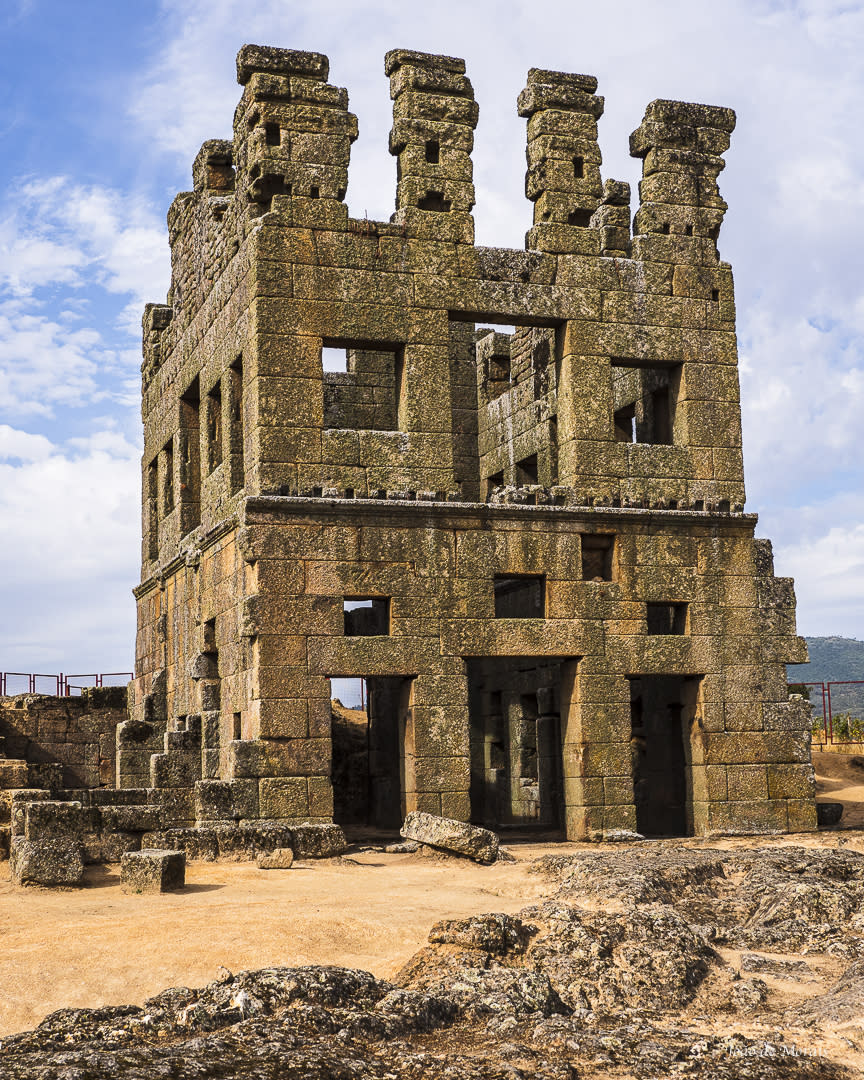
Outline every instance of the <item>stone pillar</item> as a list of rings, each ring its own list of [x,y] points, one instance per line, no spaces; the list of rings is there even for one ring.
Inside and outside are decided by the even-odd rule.
[[[631,758],[630,683],[624,676],[580,674],[578,661],[562,664],[561,703],[566,832],[568,839],[602,839],[607,833],[621,830],[636,831],[636,823]]]
[[[597,208],[603,191],[600,170],[602,159],[597,139],[597,120],[603,113],[604,99],[595,95],[597,81],[594,76],[530,69],[528,83],[517,99],[519,115],[528,119],[526,195],[534,204],[534,225],[526,237],[526,248],[559,253],[600,254],[601,234],[592,225],[592,217]]]
[[[474,234],[472,211],[475,199],[471,154],[478,110],[463,59],[404,50],[392,50],[385,57],[385,72],[390,78],[390,90],[394,103],[394,121],[390,137],[390,152],[398,158],[396,211],[392,220],[406,227],[410,235],[473,244]]]
[[[350,145],[357,136],[357,118],[348,111],[348,91],[328,84],[329,62],[323,54],[247,45],[237,53],[237,77],[245,92],[235,114],[234,143],[238,191],[245,197],[254,216],[270,209],[276,196],[292,196],[291,209],[293,225],[346,227],[348,210],[342,205],[347,191]]]
[[[725,165],[722,155],[728,148],[735,125],[735,112],[727,108],[660,100],[656,100],[647,107],[642,123],[630,138],[630,155],[643,159],[643,178],[640,184],[640,206],[634,220],[634,258],[653,259],[666,252],[662,261],[711,266],[717,265],[716,243],[727,205],[720,195],[717,178]]]

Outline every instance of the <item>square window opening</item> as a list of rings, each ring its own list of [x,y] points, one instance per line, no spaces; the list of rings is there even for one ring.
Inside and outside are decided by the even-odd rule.
[[[583,534],[581,538],[582,562],[582,576],[585,581],[614,581],[614,536],[610,535]]]
[[[651,445],[672,445],[675,441],[675,421],[681,365],[646,365],[623,359],[611,361],[614,431],[615,441]]]
[[[688,607],[687,603],[672,602],[668,603],[658,603],[648,602],[646,606],[646,617],[648,634],[655,635],[685,635],[687,631],[687,615]]]
[[[495,618],[536,618],[541,619],[545,617],[545,577],[541,575],[496,575],[494,581]]]
[[[321,351],[324,401],[324,426],[328,429],[386,431],[399,430],[400,408],[404,394],[405,368],[402,347],[360,342],[326,343]]]
[[[386,597],[347,597],[343,599],[344,631],[346,636],[383,636],[390,634],[390,600]]]

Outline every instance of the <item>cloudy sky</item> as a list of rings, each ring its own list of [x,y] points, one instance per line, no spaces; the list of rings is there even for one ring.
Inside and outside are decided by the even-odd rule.
[[[394,46],[465,56],[480,108],[475,161],[477,240],[481,244],[522,247],[531,214],[523,193],[525,132],[514,105],[530,66],[597,74],[607,106],[600,130],[604,176],[637,181],[639,164],[627,156],[627,138],[651,98],[675,98],[733,106],[739,120],[720,185],[730,205],[719,246],[736,271],[748,506],[760,514],[759,534],[774,538],[777,573],[796,577],[800,633],[864,637],[864,279],[864,237],[864,4],[826,0],[658,0],[587,4],[577,0],[314,3],[307,0],[4,0],[0,4],[0,576],[0,670],[82,671],[131,669],[135,617],[131,591],[139,571],[139,414],[140,312],[144,301],[163,300],[169,280],[165,214],[175,192],[190,187],[191,160],[205,138],[227,137],[239,90],[234,79],[234,53],[245,42],[324,51],[331,59],[331,82],[347,87],[361,133],[353,149],[348,201],[352,215],[386,219],[392,210],[396,165],[386,150],[391,111],[383,55]]]

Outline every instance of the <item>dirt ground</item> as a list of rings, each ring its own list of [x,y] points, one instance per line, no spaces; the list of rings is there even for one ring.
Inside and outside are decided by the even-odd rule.
[[[426,941],[435,921],[491,911],[514,913],[542,894],[545,883],[529,870],[532,860],[543,854],[574,852],[588,844],[510,844],[514,860],[485,868],[466,861],[362,851],[345,859],[299,862],[287,871],[260,871],[252,864],[189,864],[185,892],[158,896],[132,896],[121,893],[118,867],[90,869],[87,888],[76,890],[15,889],[8,880],[8,863],[0,865],[0,1036],[32,1027],[54,1009],[140,1002],[170,985],[202,986],[214,978],[220,965],[235,971],[275,965],[331,964],[362,968],[383,979],[393,975]],[[864,767],[839,754],[814,754],[820,800],[846,803],[842,827],[864,829]],[[794,837],[794,843],[836,844],[836,834]],[[763,839],[729,841],[734,846],[763,843]]]
[[[847,828],[864,828],[864,757],[832,753],[813,753],[813,762],[817,780],[817,801],[823,802],[830,801],[844,803],[844,810],[840,825]]]
[[[64,1007],[94,1007],[106,1004],[140,1003],[169,985],[199,986],[213,980],[220,965],[234,971],[276,965],[331,964],[362,968],[379,977],[389,977],[426,942],[429,930],[436,921],[489,911],[515,912],[542,893],[542,882],[527,870],[531,860],[550,849],[548,844],[513,848],[518,861],[485,867],[463,860],[444,860],[369,852],[338,860],[298,862],[288,871],[263,871],[248,863],[192,863],[187,866],[187,887],[182,893],[145,896],[121,893],[118,866],[88,870],[88,887],[74,890],[18,889],[8,881],[8,863],[0,863],[0,1036],[32,1027],[49,1012]],[[555,850],[574,851],[578,845],[560,844]]]

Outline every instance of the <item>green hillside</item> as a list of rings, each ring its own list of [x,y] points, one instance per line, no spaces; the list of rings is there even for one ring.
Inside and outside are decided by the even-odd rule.
[[[806,637],[810,656],[810,663],[806,665],[787,665],[787,671],[789,682],[806,681],[838,681],[864,679],[864,641],[836,636],[829,637]]]
[[[787,665],[787,676],[790,683],[803,682],[842,682],[852,680],[864,680],[864,641],[836,636],[806,638],[810,656],[810,663],[806,665]],[[831,694],[832,710],[836,718],[842,712],[864,720],[864,685],[834,686]],[[821,697],[811,692],[815,712],[821,712]]]

